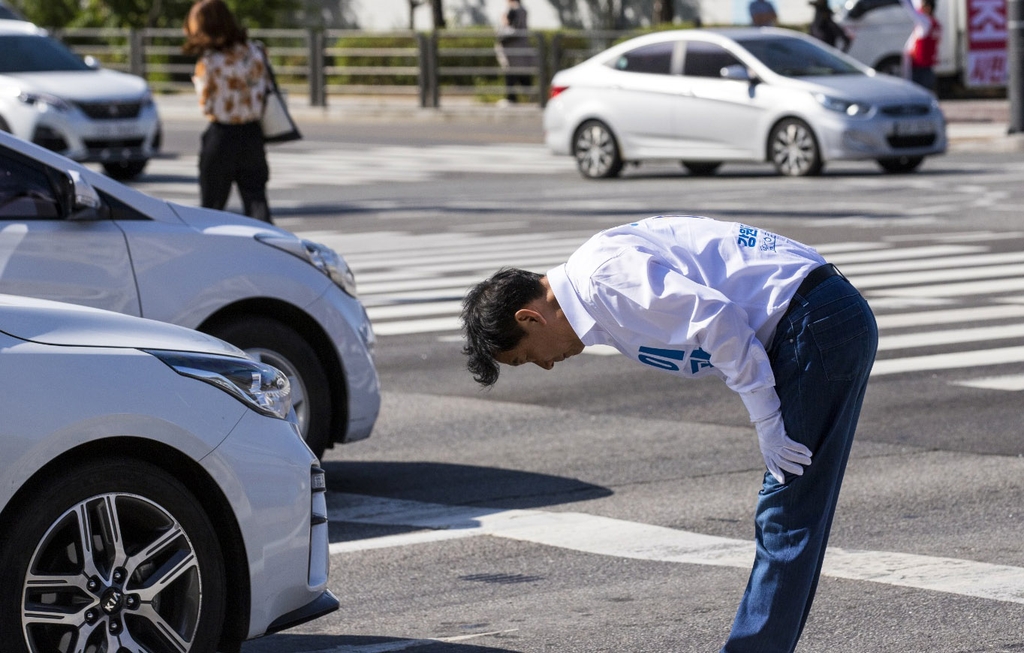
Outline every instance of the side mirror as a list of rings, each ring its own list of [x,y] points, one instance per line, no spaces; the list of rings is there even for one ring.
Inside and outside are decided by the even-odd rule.
[[[743,81],[752,82],[756,81],[756,77],[752,74],[746,66],[734,64],[722,68],[720,72],[721,77],[727,79],[739,81]]]
[[[85,180],[77,170],[69,170],[68,175],[71,187],[70,208],[68,219],[79,221],[101,220],[107,217],[106,207],[98,193],[87,180]]]

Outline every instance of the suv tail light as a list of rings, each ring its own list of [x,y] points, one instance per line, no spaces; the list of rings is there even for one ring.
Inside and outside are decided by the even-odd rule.
[[[553,99],[563,92],[570,88],[567,86],[553,86],[550,88],[549,99]]]

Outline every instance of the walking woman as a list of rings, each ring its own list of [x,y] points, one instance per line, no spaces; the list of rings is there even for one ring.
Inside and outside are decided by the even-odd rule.
[[[225,207],[233,184],[237,184],[246,216],[272,222],[266,194],[269,172],[260,123],[269,82],[263,48],[249,39],[223,0],[200,0],[191,7],[185,23],[186,42],[183,48],[184,52],[198,57],[193,78],[202,111],[211,123],[202,135],[199,164],[201,206],[220,210]]]

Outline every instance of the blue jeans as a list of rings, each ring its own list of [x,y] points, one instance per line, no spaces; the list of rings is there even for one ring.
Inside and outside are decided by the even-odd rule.
[[[772,345],[768,349],[788,436],[813,450],[812,461],[801,476],[786,475],[786,484],[780,484],[765,472],[755,517],[756,556],[749,580],[723,653],[793,652],[801,634],[814,597],[842,481],[877,346],[877,329],[871,309],[853,286],[841,276],[830,277],[803,296],[795,295],[785,318],[778,324]]]

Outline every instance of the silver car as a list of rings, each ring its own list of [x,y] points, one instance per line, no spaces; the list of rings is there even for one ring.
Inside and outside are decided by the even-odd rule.
[[[139,175],[160,147],[161,131],[157,110],[147,83],[140,77],[92,67],[43,30],[28,22],[12,20],[0,20],[0,129],[76,160],[101,163],[107,174],[119,179],[129,179]]]
[[[289,384],[278,370],[252,360],[225,342],[181,327],[78,306],[0,294],[0,366],[5,378],[0,436],[0,620],[5,653],[88,652],[210,653],[237,647],[241,641],[293,626],[337,609],[338,602],[328,589],[329,552],[324,473],[291,422]]]
[[[886,172],[903,173],[918,169],[925,157],[946,151],[945,121],[937,101],[928,91],[904,80],[881,74],[801,33],[771,27],[659,32],[628,40],[554,76],[544,116],[546,143],[554,153],[574,155],[580,173],[589,178],[615,177],[625,164],[651,160],[679,160],[693,174],[711,174],[728,161],[769,161],[783,176],[817,175],[829,160],[875,160]]]
[[[297,420],[311,449],[320,457],[328,446],[369,437],[380,408],[380,389],[373,357],[375,337],[365,310],[357,297],[354,277],[342,257],[332,250],[271,225],[231,213],[177,205],[145,195],[70,160],[0,132],[0,292],[91,306],[177,324],[215,335],[285,372],[292,383]]]

